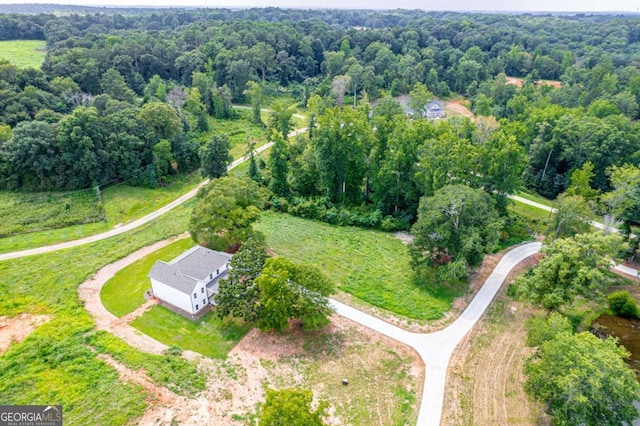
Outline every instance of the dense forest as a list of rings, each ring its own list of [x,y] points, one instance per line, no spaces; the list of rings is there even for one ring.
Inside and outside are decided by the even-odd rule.
[[[12,190],[69,190],[127,180],[133,185],[162,185],[166,176],[200,168],[203,136],[211,134],[207,117],[236,118],[233,103],[252,103],[255,123],[262,124],[258,110],[274,101],[275,119],[269,125],[276,143],[268,163],[252,169],[253,177],[267,184],[292,209],[312,216],[318,209],[340,215],[339,205],[368,211],[362,221],[378,225],[388,216],[392,227],[416,220],[419,199],[451,184],[462,183],[494,192],[500,209],[504,209],[504,196],[522,185],[552,199],[569,189],[586,199],[634,185],[640,160],[640,24],[635,17],[600,15],[557,16],[430,13],[419,11],[312,11],[271,9],[238,10],[153,10],[66,14],[0,14],[0,40],[46,39],[47,55],[41,69],[20,69],[5,61],[0,69],[0,188]],[[469,99],[475,119],[456,117],[441,121],[425,120],[418,112],[428,101],[453,97]],[[294,105],[306,111],[310,127],[308,136],[285,144]],[[609,209],[622,209],[627,222],[638,222],[640,204],[623,205],[609,197]],[[408,95],[408,104],[396,101],[399,95]],[[506,77],[521,77],[521,85]]]

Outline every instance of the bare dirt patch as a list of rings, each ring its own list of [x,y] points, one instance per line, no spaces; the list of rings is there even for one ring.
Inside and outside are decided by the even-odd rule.
[[[541,85],[551,86],[557,88],[561,88],[563,84],[559,81],[555,80],[536,80],[534,84],[537,86],[543,86]],[[522,87],[525,79],[513,77],[506,77],[506,83],[513,85],[517,87]]]
[[[445,110],[448,116],[453,115],[460,115],[469,118],[473,119],[474,115],[469,109],[467,105],[465,105],[465,101],[457,100],[450,100],[445,102]]]
[[[0,316],[0,354],[8,350],[12,343],[17,343],[21,342],[36,328],[40,325],[49,321],[51,316],[45,315],[33,315],[31,314],[23,313],[10,318]]]
[[[442,424],[451,425],[486,425],[490,424],[529,425],[533,426],[538,424],[542,410],[524,391],[525,377],[523,371],[524,363],[534,350],[526,346],[526,332],[525,323],[534,313],[533,309],[511,299],[505,295],[508,286],[516,277],[538,262],[539,254],[525,260],[510,274],[496,299],[489,308],[487,312],[470,334],[465,337],[455,351],[449,365],[442,420]]]
[[[395,424],[412,423],[416,420],[420,392],[424,375],[424,366],[415,352],[396,342],[335,314],[324,331],[313,333],[302,333],[298,324],[293,323],[291,329],[282,334],[268,333],[253,329],[230,353],[226,360],[200,359],[200,367],[209,377],[205,391],[194,397],[181,397],[156,389],[154,384],[148,385],[148,379],[143,371],[137,372],[116,367],[124,379],[142,385],[153,397],[150,407],[138,423],[143,424],[169,424],[173,422],[190,425],[243,425],[257,416],[258,407],[264,400],[266,388],[304,387],[312,389],[316,398],[328,400],[331,405],[329,423],[333,425],[354,424]],[[343,377],[349,380],[349,386],[342,386]]]

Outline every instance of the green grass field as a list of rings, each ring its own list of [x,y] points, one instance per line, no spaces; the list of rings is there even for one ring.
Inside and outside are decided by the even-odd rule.
[[[197,171],[188,175],[180,176],[167,186],[158,188],[152,188],[134,187],[126,185],[117,185],[113,187],[105,189],[102,193],[102,197],[105,208],[105,212],[109,227],[136,219],[146,215],[169,203],[197,186],[202,181],[201,172]]]
[[[29,67],[40,68],[46,56],[46,42],[42,40],[10,40],[8,41],[0,41],[0,59],[6,59],[12,64],[21,68]]]
[[[52,401],[65,406],[65,424],[74,425],[98,424],[103,425],[119,425],[133,423],[146,407],[149,397],[142,387],[121,381],[116,371],[100,360],[87,344],[94,345],[136,371],[143,367],[159,384],[192,393],[203,387],[202,377],[195,373],[195,367],[183,360],[164,356],[155,358],[127,346],[120,340],[111,335],[109,346],[89,339],[95,324],[78,299],[77,286],[103,266],[156,241],[185,232],[193,203],[187,203],[155,221],[126,234],[95,243],[53,253],[0,262],[0,315],[11,317],[20,313],[47,314],[51,316],[51,321],[40,326],[21,343],[12,345],[0,358],[0,369],[3,378],[0,382],[0,400],[5,404],[48,404]]]
[[[186,319],[162,306],[155,306],[131,323],[133,327],[161,342],[170,346],[174,345],[184,350],[191,350],[202,354],[208,357],[222,359],[226,358],[227,354],[244,335],[252,328],[239,320],[231,319],[221,320],[210,311],[197,321]]]
[[[64,227],[71,225],[100,222],[103,218],[103,212],[97,192],[93,189],[68,192],[34,193],[19,193],[4,191],[0,192],[0,237]]]
[[[78,225],[74,225],[62,228],[51,229],[47,230],[16,235],[0,238],[0,253],[3,253],[28,249],[42,246],[58,242],[70,241],[106,231],[110,228],[106,222],[102,221],[100,222]]]
[[[266,235],[268,246],[277,254],[291,259],[296,262],[306,262],[322,269],[338,286],[340,290],[347,292],[368,303],[405,317],[421,320],[437,319],[450,309],[451,303],[456,295],[444,287],[440,294],[432,294],[424,287],[414,283],[407,247],[392,234],[352,227],[340,227],[271,212],[265,212],[255,227]]]
[[[144,292],[150,288],[150,282],[147,276],[154,263],[158,260],[169,261],[176,257],[194,245],[194,241],[189,238],[183,238],[139,260],[117,272],[102,288],[100,296],[103,303],[107,310],[118,317],[121,317],[132,312],[144,303]]]

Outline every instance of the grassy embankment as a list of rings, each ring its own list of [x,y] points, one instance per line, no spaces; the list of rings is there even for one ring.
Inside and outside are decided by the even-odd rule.
[[[103,266],[116,260],[139,248],[184,231],[192,205],[188,203],[153,222],[126,234],[95,243],[53,253],[0,262],[0,315],[11,317],[23,312],[49,314],[51,321],[39,327],[20,344],[15,344],[0,357],[0,368],[3,378],[0,382],[0,400],[7,404],[62,404],[65,408],[65,421],[72,425],[92,424],[119,425],[130,422],[141,414],[145,408],[148,395],[140,386],[121,381],[116,371],[99,359],[96,352],[108,353],[118,361],[134,370],[144,369],[152,380],[179,393],[192,394],[204,389],[204,379],[196,370],[195,366],[176,356],[157,356],[143,353],[130,347],[120,340],[106,333],[92,331],[95,324],[78,299],[77,288],[80,283]]]
[[[301,262],[306,262],[320,268],[337,284],[339,289],[353,295],[367,303],[390,311],[401,316],[416,320],[426,320],[437,319],[450,309],[451,303],[457,294],[444,287],[439,294],[431,293],[425,288],[414,283],[407,247],[392,234],[352,227],[340,227],[294,217],[288,215],[266,212],[262,216],[255,228],[266,235],[268,245],[276,254]]]
[[[15,66],[22,68],[30,67],[39,69],[46,56],[46,42],[43,40],[9,40],[7,41],[0,41],[0,59],[5,59]]]

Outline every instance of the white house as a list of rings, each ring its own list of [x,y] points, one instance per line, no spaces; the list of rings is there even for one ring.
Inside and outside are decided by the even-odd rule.
[[[432,119],[439,118],[443,118],[447,115],[440,101],[434,101],[428,104],[427,104],[425,108],[426,112],[425,116]]]
[[[213,295],[217,292],[219,279],[226,277],[232,255],[215,251],[196,245],[168,263],[161,261],[156,261],[148,275],[151,281],[152,293],[165,306],[187,317],[194,318],[205,313],[213,302]]]

